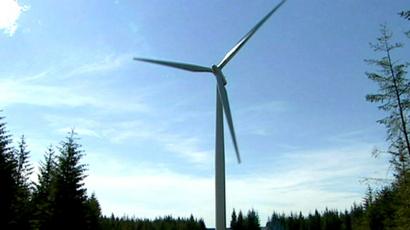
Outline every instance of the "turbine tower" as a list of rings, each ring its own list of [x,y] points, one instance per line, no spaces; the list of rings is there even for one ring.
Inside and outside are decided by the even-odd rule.
[[[215,180],[216,224],[216,230],[226,230],[226,212],[225,189],[225,166],[224,145],[223,114],[225,114],[238,162],[239,164],[241,161],[233,123],[227,92],[225,86],[227,83],[226,79],[222,71],[223,67],[227,64],[252,36],[271,16],[276,11],[287,1],[283,0],[277,5],[264,17],[246,34],[240,39],[237,43],[224,57],[218,64],[207,67],[191,64],[168,61],[134,57],[133,60],[156,64],[175,68],[193,72],[208,72],[215,75],[217,83],[216,106],[216,126],[215,149]]]

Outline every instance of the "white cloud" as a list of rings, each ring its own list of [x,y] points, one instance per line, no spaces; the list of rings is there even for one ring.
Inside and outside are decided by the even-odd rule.
[[[362,185],[363,191],[358,185],[360,177],[369,176],[383,177],[386,162],[371,158],[369,152],[371,148],[368,144],[344,149],[329,149],[325,150],[296,152],[283,155],[278,167],[259,168],[255,170],[252,165],[243,164],[239,166],[241,173],[233,175],[228,166],[227,171],[227,217],[229,222],[230,213],[233,209],[246,211],[253,208],[259,212],[262,226],[274,210],[280,212],[302,211],[306,214],[316,209],[323,210],[327,207],[341,209],[349,208],[353,202],[360,202],[366,186]],[[124,215],[152,218],[163,215],[171,214],[175,216],[188,216],[192,213],[195,217],[203,217],[208,227],[214,225],[214,176],[199,176],[194,172],[178,173],[159,165],[137,164],[129,162],[122,162],[114,158],[114,154],[109,157],[105,155],[90,166],[92,170],[86,182],[88,189],[96,192],[104,214],[108,215],[112,212],[117,215]],[[208,171],[213,174],[211,166]]]
[[[41,75],[36,75],[32,77],[26,77],[27,80],[3,79],[0,80],[0,103],[4,106],[16,104],[26,104],[39,106],[54,107],[68,106],[72,107],[89,106],[110,111],[122,111],[147,112],[149,111],[149,107],[139,100],[139,101],[134,98],[133,102],[124,101],[106,93],[93,90],[90,86],[72,85],[51,85],[34,83],[33,79],[44,77]]]
[[[211,158],[213,155],[212,151],[203,149],[202,143],[198,138],[174,134],[175,130],[168,130],[163,124],[157,123],[146,123],[135,121],[130,122],[122,122],[110,125],[112,128],[101,131],[104,132],[106,137],[111,139],[112,142],[117,143],[123,143],[128,140],[137,139],[143,139],[157,142],[166,151],[177,154],[181,158],[188,162],[196,164],[197,166],[202,165],[209,165]]]
[[[28,6],[24,6],[20,5],[19,4],[17,0],[1,0],[0,3],[0,30],[3,30],[6,35],[12,36],[15,32],[18,26],[17,21],[20,16],[22,12],[28,10]]]
[[[199,138],[176,134],[174,130],[170,131],[165,123],[159,122],[151,123],[140,120],[126,121],[113,121],[107,122],[99,121],[98,118],[70,117],[51,115],[44,115],[44,119],[48,122],[48,125],[59,133],[65,134],[73,128],[81,136],[86,136],[105,139],[115,144],[122,144],[134,140],[138,140],[144,143],[151,141],[153,141],[165,151],[174,154],[185,161],[193,164],[196,166],[210,166],[213,155],[213,151],[204,148],[203,144]]]
[[[182,157],[193,163],[201,164],[208,163],[210,159],[214,154],[212,151],[207,151],[201,150],[199,140],[196,138],[177,138],[173,137],[171,141],[170,138],[160,140],[164,142],[165,146],[168,151],[176,153]]]
[[[94,105],[96,106],[101,103],[95,98],[77,93],[72,89],[63,87],[55,86],[40,85],[36,84],[28,83],[23,83],[18,81],[2,80],[0,86],[0,101],[3,105],[18,104],[29,104],[43,106],[69,106]]]

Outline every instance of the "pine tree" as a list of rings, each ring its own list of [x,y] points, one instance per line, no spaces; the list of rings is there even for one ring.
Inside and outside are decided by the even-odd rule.
[[[54,198],[55,190],[54,186],[55,178],[56,165],[53,147],[51,145],[47,150],[44,157],[44,161],[40,163],[39,173],[38,178],[38,182],[35,186],[33,194],[33,225],[34,229],[40,229],[47,230],[52,229],[51,225],[52,221]]]
[[[201,219],[197,222],[199,222],[199,230],[206,230],[207,229],[205,223],[203,219]]]
[[[369,79],[377,83],[379,87],[378,93],[373,94],[369,94],[366,96],[366,100],[376,103],[381,103],[379,109],[388,113],[388,116],[378,121],[380,123],[386,126],[388,135],[387,138],[391,143],[390,148],[394,148],[394,144],[402,138],[406,148],[406,152],[410,157],[410,144],[408,132],[406,112],[410,106],[409,96],[410,84],[406,77],[408,64],[399,64],[392,59],[392,51],[403,46],[399,43],[391,43],[392,34],[385,26],[381,26],[381,36],[377,39],[377,43],[371,45],[371,46],[375,52],[379,52],[383,55],[381,59],[372,59],[366,60],[367,63],[372,64],[380,68],[377,72],[370,73],[366,73]]]
[[[95,193],[92,193],[91,197],[88,198],[86,203],[87,213],[87,222],[88,229],[93,230],[97,230],[101,229],[101,225],[100,221],[101,215],[101,210],[100,205],[95,195]]]
[[[237,216],[234,208],[231,216],[230,227],[232,230],[236,230],[237,229],[236,224],[237,226]]]
[[[238,215],[236,227],[237,230],[241,230],[245,229],[245,221],[241,210]]]
[[[30,152],[27,150],[27,146],[24,135],[23,135],[18,145],[18,147],[15,151],[15,158],[17,161],[17,165],[15,179],[17,183],[17,190],[15,194],[15,197],[13,206],[15,211],[14,220],[16,229],[30,229],[31,212],[32,214],[31,205],[31,197],[32,185],[30,181],[30,176],[32,172],[32,167],[29,161],[29,156]]]
[[[396,212],[396,216],[395,221],[398,228],[399,229],[405,230],[406,229],[410,229],[410,173],[409,171],[404,175],[397,179],[397,186],[396,184],[397,190],[396,199],[398,203]]]
[[[311,219],[311,224],[310,222],[311,229],[321,229],[321,216],[317,210],[315,210],[315,212]]]
[[[27,145],[25,140],[25,136],[23,135],[18,145],[18,148],[16,152],[17,166],[17,182],[19,186],[27,190],[30,190],[31,188],[30,175],[32,174],[33,168],[29,161],[29,157],[30,153],[27,149]]]
[[[374,197],[372,188],[369,186],[368,186],[366,194],[364,200],[363,198],[363,203],[364,207],[366,210],[370,209],[374,201]]]
[[[87,200],[86,191],[83,181],[85,177],[86,166],[80,163],[81,158],[83,157],[83,153],[80,149],[80,146],[77,142],[74,131],[72,131],[65,141],[62,142],[59,148],[60,155],[57,158],[57,164],[55,178],[55,185],[53,223],[53,229],[86,229],[87,224],[86,201]]]
[[[246,221],[246,229],[251,230],[260,230],[259,216],[258,215],[255,210],[251,209],[253,210],[248,211]]]
[[[17,183],[15,179],[17,162],[13,154],[13,150],[10,145],[12,141],[6,129],[6,125],[3,121],[4,117],[0,117],[0,229],[12,229],[13,220],[15,212],[13,208],[13,203],[15,199],[15,194],[17,190]]]

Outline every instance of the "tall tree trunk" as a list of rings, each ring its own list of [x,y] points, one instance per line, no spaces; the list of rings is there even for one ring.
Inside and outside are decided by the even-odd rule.
[[[391,74],[393,78],[393,82],[395,91],[396,98],[397,100],[400,117],[400,118],[402,125],[402,131],[405,139],[407,151],[410,157],[410,143],[407,130],[407,126],[406,121],[404,115],[404,109],[401,100],[400,93],[398,88],[396,76],[392,65],[390,54],[390,50],[386,41],[385,45],[386,45],[387,56],[388,58],[388,62]]]

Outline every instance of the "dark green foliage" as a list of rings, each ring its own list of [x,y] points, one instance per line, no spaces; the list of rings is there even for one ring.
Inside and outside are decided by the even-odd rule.
[[[68,137],[60,145],[59,150],[60,154],[57,158],[57,163],[55,175],[55,186],[53,207],[54,211],[52,221],[52,225],[54,229],[84,229],[87,223],[86,214],[86,203],[87,199],[86,192],[83,181],[85,177],[85,165],[80,163],[81,158],[83,157],[83,153],[80,148],[80,146],[76,141],[75,133],[72,131]]]
[[[268,221],[266,226],[268,230],[348,230],[352,229],[351,215],[346,210],[343,214],[336,210],[330,210],[326,209],[321,215],[316,209],[314,214],[309,214],[307,217],[303,216],[301,212],[298,214],[291,213],[291,214],[287,216],[284,214],[280,215],[274,212]]]
[[[28,160],[29,160],[29,152],[27,149],[27,144],[23,135],[18,145],[18,149],[15,152],[15,158],[17,162],[17,166],[16,171],[15,180],[17,184],[17,190],[15,194],[15,199],[13,207],[15,211],[14,217],[15,225],[16,229],[30,229],[30,222],[32,211],[31,200],[31,196],[32,184],[29,178],[32,172],[33,168]]]
[[[242,211],[240,211],[238,215],[237,223],[233,226],[237,226],[235,227],[237,228],[232,230],[239,230],[244,229],[245,225],[245,223]]]
[[[242,211],[239,212],[238,217],[236,217],[236,213],[233,209],[232,216],[230,226],[232,230],[260,230],[259,216],[258,215],[255,210],[251,209],[253,210],[248,211],[247,216],[243,217]]]
[[[396,186],[396,199],[395,199],[397,207],[395,211],[395,222],[398,229],[410,229],[410,171],[407,171],[407,172],[400,177],[399,177],[395,186]]]
[[[142,219],[130,218],[126,217],[118,218],[113,215],[110,217],[104,217],[101,219],[102,225],[102,230],[206,230],[205,224],[202,219],[196,220],[191,214],[191,217],[186,219],[184,218],[174,218],[171,216],[167,216],[162,218],[158,218],[154,220]]]
[[[52,229],[52,215],[54,212],[53,206],[55,190],[54,192],[54,181],[56,170],[55,153],[51,145],[46,152],[44,157],[44,161],[40,163],[40,166],[38,178],[38,182],[35,187],[33,194],[33,224],[34,229],[43,229],[45,230]]]
[[[15,199],[15,195],[17,190],[16,171],[17,162],[14,156],[12,147],[10,145],[12,141],[9,135],[6,130],[5,124],[3,121],[4,117],[0,117],[0,229],[11,229],[15,212],[13,208],[14,203]]]
[[[231,216],[230,228],[233,230],[237,229],[236,222],[237,224],[237,217],[235,209],[234,208]]]
[[[253,209],[248,212],[247,217],[245,223],[246,221],[246,226],[248,230],[260,230],[259,216],[258,215],[255,210],[254,211]]]
[[[97,230],[101,229],[101,225],[100,221],[101,215],[101,209],[98,201],[95,195],[95,193],[92,193],[91,197],[88,198],[86,202],[86,216],[88,229],[93,230]]]

